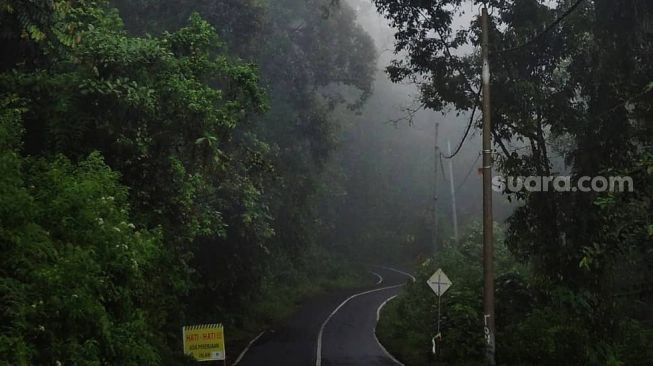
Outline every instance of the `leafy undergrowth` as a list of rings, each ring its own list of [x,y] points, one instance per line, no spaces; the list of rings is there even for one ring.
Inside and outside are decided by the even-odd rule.
[[[432,354],[432,338],[436,334],[437,314],[437,300],[425,282],[435,269],[434,265],[429,262],[420,268],[416,276],[416,282],[408,285],[402,294],[383,308],[377,330],[377,335],[380,341],[391,353],[405,364],[413,366],[435,365],[437,361]],[[481,313],[480,306],[477,306],[479,294],[460,287],[456,277],[451,275],[458,288],[451,287],[442,302],[443,317],[442,322],[442,358],[438,365],[454,364],[459,365],[482,365],[474,361],[479,359],[479,350],[483,348],[480,332],[470,333],[469,330],[475,328],[477,315]],[[443,362],[445,360],[456,360],[455,363]]]
[[[606,299],[598,299],[583,291],[575,291],[559,283],[553,283],[532,274],[530,270],[514,261],[500,239],[496,243],[496,278],[495,283],[497,326],[497,365],[595,365],[599,366],[640,365],[653,365],[653,328],[629,317],[624,308],[630,300],[620,301],[611,298],[612,312],[598,316]],[[416,275],[417,281],[408,285],[403,293],[384,308],[377,329],[377,335],[389,352],[406,365],[415,366],[445,365],[468,366],[483,365],[482,308],[482,280],[480,253],[480,230],[471,231],[458,247],[448,247],[441,252],[436,260],[428,260],[421,265]],[[436,333],[437,315],[437,298],[426,284],[427,278],[438,268],[442,268],[454,284],[442,298],[440,354],[437,359],[432,355],[432,339]]]

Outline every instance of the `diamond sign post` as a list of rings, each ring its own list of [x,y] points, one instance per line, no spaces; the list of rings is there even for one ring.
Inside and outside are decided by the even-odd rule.
[[[436,340],[440,341],[442,338],[440,330],[441,300],[441,296],[451,287],[452,283],[445,273],[440,268],[428,279],[427,283],[436,295],[438,298],[438,313],[437,328],[437,332],[432,341],[432,354],[439,354],[439,346],[436,350]]]
[[[427,282],[429,286],[434,292],[438,297],[442,296],[449,288],[452,284],[452,283],[445,273],[439,268],[429,279]]]

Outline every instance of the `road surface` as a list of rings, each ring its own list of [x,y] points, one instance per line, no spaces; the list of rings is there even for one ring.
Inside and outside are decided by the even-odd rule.
[[[402,285],[411,279],[410,275],[390,268],[382,268],[374,267],[373,271],[377,284],[369,288],[345,291],[340,291],[315,298],[303,305],[291,318],[282,329],[268,331],[255,342],[246,352],[236,366],[269,366],[273,365],[294,366],[396,366],[401,364],[394,360],[377,341],[375,334],[378,310],[384,302],[398,294]]]

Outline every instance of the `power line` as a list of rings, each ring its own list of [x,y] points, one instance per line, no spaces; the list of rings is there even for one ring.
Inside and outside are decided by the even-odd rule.
[[[578,0],[559,17],[553,22],[549,25],[540,33],[535,36],[523,44],[507,49],[502,50],[492,53],[491,56],[498,54],[511,52],[528,47],[539,41],[541,39],[549,32],[553,29],[576,10],[585,0]]]
[[[457,155],[460,151],[466,140],[473,124],[475,115],[480,99],[481,88],[479,86],[479,90],[477,91],[476,100],[474,104],[470,118],[464,134],[456,149],[452,154],[448,155],[441,155],[446,159],[451,159]]]
[[[464,178],[461,183],[457,186],[456,191],[458,191],[463,187],[467,180],[469,178],[476,167],[476,165],[482,155],[479,153],[477,156],[475,161],[471,165],[469,170]]]
[[[585,0],[577,0],[574,4],[552,23],[546,27],[544,31],[540,33],[525,43],[521,45],[511,48],[499,51],[493,54],[498,54],[516,51],[517,50],[528,47],[537,42],[576,10]],[[468,136],[474,121],[474,119],[480,97],[481,88],[479,87],[476,98],[476,102],[472,110],[471,116],[463,136],[457,147],[453,153],[449,155],[442,155],[446,159],[451,159],[457,155],[461,150]]]

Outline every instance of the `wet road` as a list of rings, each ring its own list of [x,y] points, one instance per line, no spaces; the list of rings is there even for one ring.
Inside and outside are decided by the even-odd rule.
[[[401,365],[390,356],[378,342],[375,335],[378,308],[385,302],[398,294],[403,284],[412,279],[409,274],[389,268],[376,268],[371,268],[378,283],[374,286],[363,289],[335,292],[312,299],[306,303],[293,315],[282,329],[268,332],[259,338],[244,355],[237,366],[355,366],[392,366]]]

